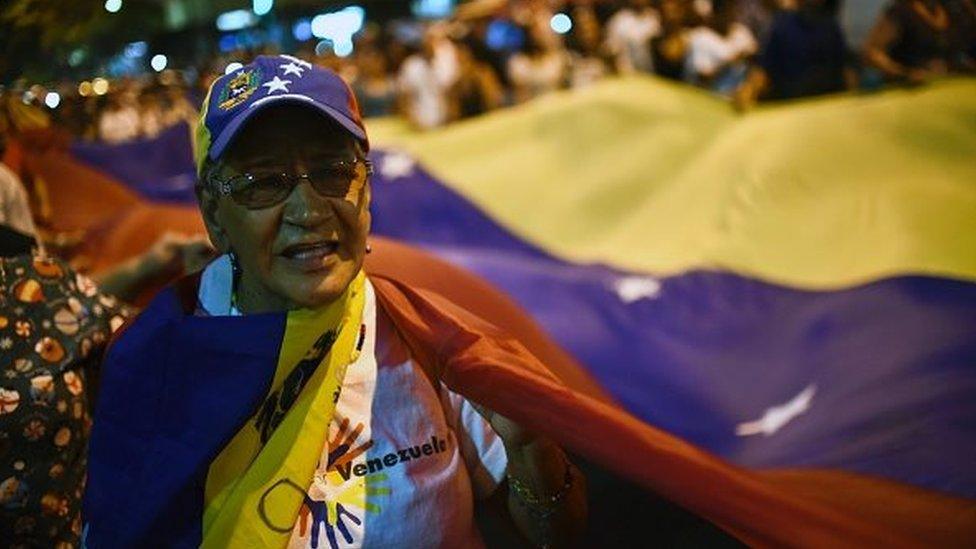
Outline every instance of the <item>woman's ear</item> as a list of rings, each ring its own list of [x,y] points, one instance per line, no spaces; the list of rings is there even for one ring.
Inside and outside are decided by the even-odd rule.
[[[371,212],[370,208],[371,200],[371,185],[369,181],[367,181],[364,187],[363,194],[363,208],[360,219],[365,231],[368,237],[371,231]]]
[[[197,196],[202,217],[209,237],[216,250],[221,254],[227,254],[230,250],[230,244],[226,234],[218,221],[218,208],[219,206],[217,197],[204,185],[199,185],[196,190]]]

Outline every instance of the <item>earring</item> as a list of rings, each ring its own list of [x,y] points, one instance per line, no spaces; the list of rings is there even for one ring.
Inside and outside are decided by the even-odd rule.
[[[231,291],[230,300],[231,310],[241,311],[238,303],[238,290],[241,273],[241,268],[236,254],[231,249],[228,254],[232,269]]]
[[[372,248],[370,244],[368,243],[366,243],[365,252],[368,254],[372,252]]]
[[[228,254],[232,269],[232,273],[235,280],[238,278],[241,273],[241,269],[239,261],[236,255],[232,250]]]

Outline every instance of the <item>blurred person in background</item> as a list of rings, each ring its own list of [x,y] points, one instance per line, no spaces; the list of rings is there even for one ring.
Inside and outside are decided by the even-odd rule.
[[[569,42],[569,86],[574,89],[588,86],[606,76],[609,71],[608,61],[609,56],[604,48],[603,29],[595,11],[591,5],[580,5],[572,10],[572,18],[574,22]]]
[[[12,229],[22,234],[32,236],[38,234],[30,210],[28,195],[19,177],[7,165],[0,161],[0,224]],[[6,123],[0,119],[0,157],[1,159],[6,148]]]
[[[58,109],[53,112],[55,125],[64,129],[77,138],[85,139],[88,135],[90,127],[90,117],[86,111],[86,103],[85,98],[80,96],[75,90],[60,90],[61,101]]]
[[[491,23],[497,20],[484,16],[469,22],[469,31],[466,39],[466,43],[470,49],[475,59],[487,64],[492,70],[497,80],[506,91],[509,86],[508,77],[506,69],[508,56],[505,52],[493,48],[488,45],[488,34]]]
[[[612,15],[606,25],[606,49],[613,56],[615,72],[622,74],[637,72],[653,73],[653,61],[650,51],[650,41],[661,33],[661,22],[657,11],[653,7],[650,0],[627,0],[622,8]]]
[[[708,20],[713,15],[713,0],[690,0],[691,17],[692,21],[696,26]]]
[[[85,97],[78,96],[81,103],[83,115],[81,117],[82,121],[82,133],[77,135],[87,141],[97,141],[99,132],[97,121],[99,117],[100,97],[93,96]]]
[[[396,86],[389,74],[386,57],[379,48],[372,46],[365,46],[357,52],[356,61],[359,69],[359,73],[352,86],[364,116],[368,118],[373,117],[386,116],[393,113],[396,105]]]
[[[397,81],[400,98],[401,110],[413,126],[423,130],[435,128],[444,125],[449,119],[450,111],[448,101],[448,92],[458,78],[458,66],[457,53],[452,43],[444,35],[444,28],[433,26],[426,30],[421,47],[406,58],[400,68]]]
[[[508,63],[508,79],[511,84],[513,98],[516,103],[521,103],[538,96],[560,89],[567,80],[568,65],[566,52],[561,45],[545,45],[553,44],[537,26],[526,28],[524,47],[510,57]]]
[[[947,10],[953,27],[952,38],[953,47],[959,54],[959,70],[966,72],[976,72],[976,0],[942,0]]]
[[[159,135],[165,127],[164,116],[161,102],[157,94],[156,90],[146,89],[141,92],[138,97],[139,113],[139,136],[143,138],[153,138]]]
[[[187,91],[183,85],[179,84],[175,84],[163,87],[163,107],[162,122],[165,127],[171,127],[180,123],[185,123],[192,126],[198,115],[197,111],[187,97]]]
[[[133,93],[117,91],[108,95],[105,99],[105,106],[99,114],[97,125],[99,139],[110,144],[126,142],[137,138],[140,133],[140,114],[134,103]]]
[[[553,31],[551,21],[557,10],[570,11],[574,4],[565,0],[526,0],[520,1],[516,0],[509,3],[509,13],[512,22],[524,29],[526,34],[532,35],[542,49],[549,50],[559,50],[564,47],[562,36]]]
[[[459,76],[449,93],[452,111],[452,119],[463,119],[479,115],[495,109],[501,106],[504,100],[504,91],[493,70],[488,64],[476,58],[468,41],[456,43],[459,65]]]
[[[689,34],[688,78],[690,82],[707,88],[719,94],[730,96],[743,82],[749,68],[749,60],[757,53],[758,43],[749,28],[735,20],[738,12],[738,2],[734,0],[712,0],[713,11],[706,24],[692,29]]]
[[[737,18],[738,21],[747,26],[756,38],[759,44],[763,44],[767,41],[769,32],[771,28],[775,13],[781,8],[782,0],[739,0],[739,8]]]
[[[661,34],[651,40],[651,51],[656,74],[662,77],[675,80],[684,80],[686,72],[686,62],[689,51],[687,24],[692,17],[687,0],[661,0],[659,5],[661,18]]]
[[[799,0],[798,8],[777,12],[769,38],[758,59],[758,66],[752,68],[745,81],[734,93],[735,104],[740,109],[749,109],[760,99],[781,100],[838,92],[856,87],[856,79],[845,37],[837,18],[839,0]]]
[[[445,22],[431,24],[426,30],[424,39],[431,54],[432,61],[439,79],[448,87],[456,81],[459,70],[459,64],[456,43],[453,37],[458,32],[457,28]]]
[[[952,3],[954,9],[950,10],[947,3],[940,0],[894,0],[881,15],[871,32],[865,45],[864,57],[869,64],[882,72],[886,79],[919,83],[952,71],[973,69],[972,51],[973,43],[965,43],[975,38],[964,29],[971,24],[976,15],[971,0],[959,0]]]

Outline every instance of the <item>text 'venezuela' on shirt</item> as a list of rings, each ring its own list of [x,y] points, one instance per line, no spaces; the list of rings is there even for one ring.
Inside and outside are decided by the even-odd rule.
[[[344,480],[348,480],[351,475],[360,477],[377,472],[389,467],[393,467],[397,464],[447,451],[447,443],[445,439],[432,436],[429,441],[422,444],[396,450],[381,457],[372,458],[360,463],[349,462],[335,467]]]

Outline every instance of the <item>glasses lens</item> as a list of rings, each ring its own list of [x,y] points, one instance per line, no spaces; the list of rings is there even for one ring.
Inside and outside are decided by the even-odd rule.
[[[285,177],[279,173],[269,175],[248,175],[242,176],[242,180],[236,181],[231,185],[236,187],[232,192],[232,198],[239,204],[248,208],[255,209],[273,206],[286,198],[291,190],[291,186]]]
[[[314,189],[322,196],[334,198],[346,198],[353,183],[357,176],[356,165],[352,163],[340,162],[315,171],[309,174],[308,178]]]

